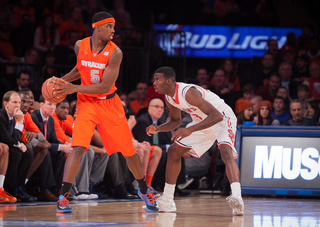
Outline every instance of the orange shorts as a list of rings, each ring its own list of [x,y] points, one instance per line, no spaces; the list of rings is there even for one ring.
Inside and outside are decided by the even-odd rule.
[[[135,152],[132,141],[132,138],[122,104],[120,99],[117,94],[113,98],[102,100],[93,98],[82,94],[78,94],[78,97],[76,111],[72,139],[72,147],[78,146],[88,148],[96,126],[100,135],[105,148],[109,156],[114,153],[121,152],[126,157],[134,156]]]

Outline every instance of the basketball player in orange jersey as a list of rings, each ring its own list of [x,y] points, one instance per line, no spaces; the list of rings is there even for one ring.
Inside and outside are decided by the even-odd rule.
[[[157,212],[159,210],[154,197],[147,186],[141,165],[140,159],[133,146],[131,135],[120,98],[115,93],[116,89],[115,82],[118,76],[122,57],[122,52],[112,41],[114,33],[115,21],[113,17],[107,12],[99,12],[92,18],[93,35],[82,40],[77,41],[74,48],[77,59],[77,64],[71,71],[62,78],[64,82],[56,82],[60,87],[55,89],[54,94],[62,95],[77,92],[77,107],[72,138],[72,144],[73,150],[66,162],[65,167],[62,187],[57,206],[57,213],[70,213],[72,211],[68,204],[67,196],[79,168],[80,160],[89,145],[96,126],[102,138],[103,143],[109,155],[120,151],[126,159],[129,168],[138,182],[140,188],[138,191],[139,196],[145,201],[148,212]],[[69,83],[81,77],[81,85],[76,85]]]

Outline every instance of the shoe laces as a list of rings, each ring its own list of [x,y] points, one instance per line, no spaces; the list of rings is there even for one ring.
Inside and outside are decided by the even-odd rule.
[[[6,196],[8,198],[13,198],[13,196],[7,192],[5,191],[4,190],[2,195]]]
[[[155,204],[155,198],[151,192],[149,192],[146,194],[145,195],[149,203],[154,204]]]
[[[62,200],[59,199],[59,204],[62,206],[68,206],[69,205],[69,201],[66,199],[69,197],[69,193],[67,193],[69,192],[65,193]]]

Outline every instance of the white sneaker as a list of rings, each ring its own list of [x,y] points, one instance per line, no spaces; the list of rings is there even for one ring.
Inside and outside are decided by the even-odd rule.
[[[226,198],[227,202],[232,209],[233,209],[233,213],[236,215],[242,216],[244,212],[244,204],[242,199],[240,195],[231,195]]]
[[[150,186],[150,190],[152,194],[153,194],[155,198],[160,198],[158,197],[162,196],[162,193],[158,191],[151,187]]]
[[[86,194],[78,194],[80,195],[75,195],[74,198],[76,200],[84,200],[88,199],[88,195]]]
[[[159,211],[166,212],[175,212],[176,210],[176,206],[174,201],[172,200],[174,199],[170,199],[164,195],[161,196],[156,200],[159,207]]]
[[[96,194],[88,194],[88,198],[86,198],[90,200],[97,199],[98,199],[98,195]]]

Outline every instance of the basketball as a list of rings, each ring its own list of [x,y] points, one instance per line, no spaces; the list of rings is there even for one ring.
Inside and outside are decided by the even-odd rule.
[[[64,95],[60,97],[59,98],[60,94],[53,94],[53,88],[59,87],[60,86],[54,83],[54,81],[64,82],[63,81],[63,80],[59,78],[54,77],[50,77],[52,78],[49,78],[43,83],[42,88],[42,94],[45,100],[52,103],[58,103],[62,101],[66,98],[67,95]]]

